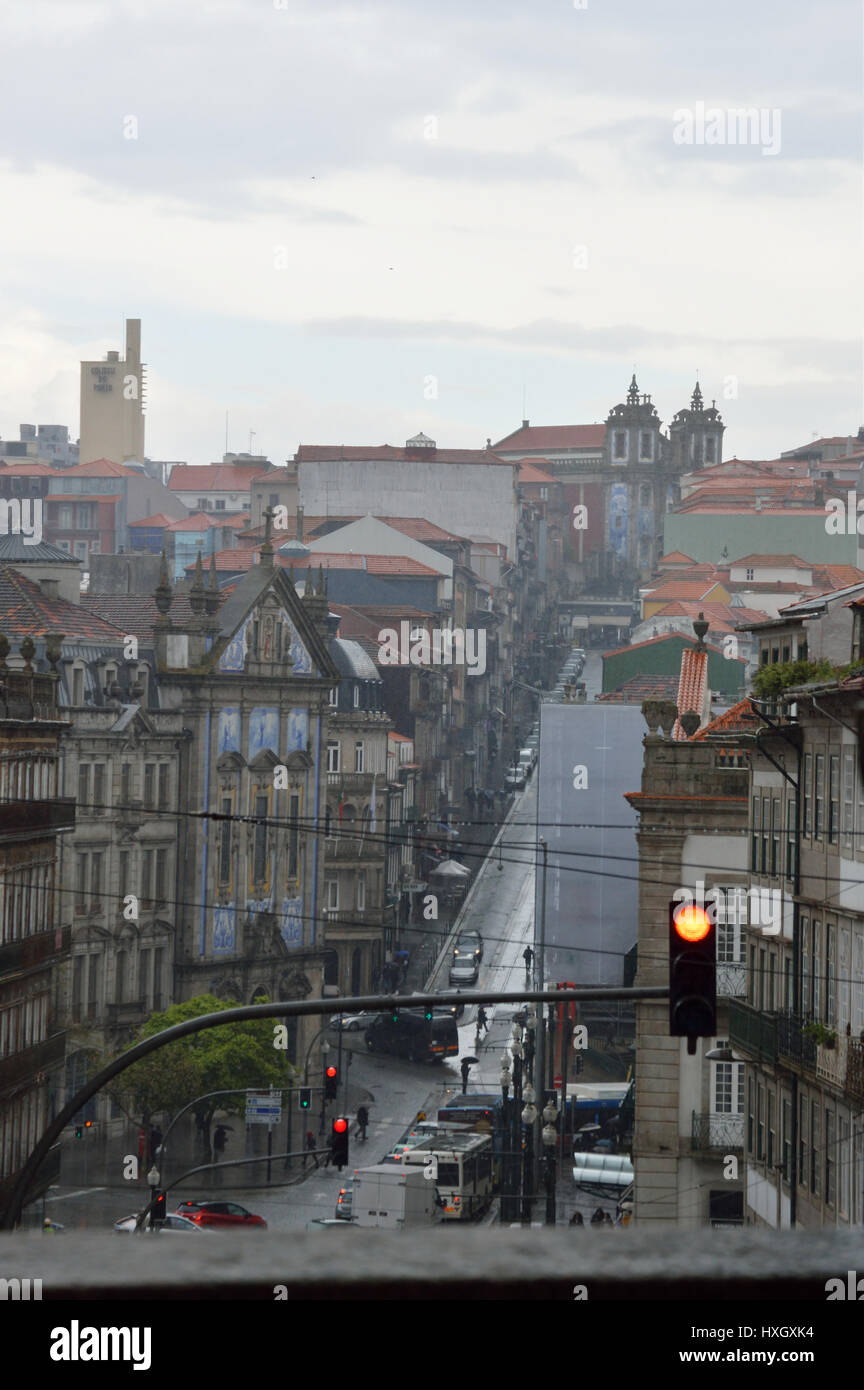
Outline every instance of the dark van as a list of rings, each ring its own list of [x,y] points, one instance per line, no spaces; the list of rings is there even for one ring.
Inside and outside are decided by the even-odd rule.
[[[394,1020],[391,1014],[378,1014],[364,1033],[368,1051],[387,1053],[417,1062],[441,1060],[446,1056],[458,1056],[459,1048],[458,1033],[455,1018],[448,1014],[434,1014],[430,1022],[421,1011],[402,1010]]]

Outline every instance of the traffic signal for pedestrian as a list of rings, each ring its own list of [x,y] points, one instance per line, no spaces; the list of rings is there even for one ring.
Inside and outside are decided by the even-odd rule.
[[[399,1015],[399,1008],[393,1008],[391,1015],[391,1019],[394,1024],[398,1023]]]
[[[299,1088],[299,1110],[308,1110],[311,1105],[311,1088],[307,1087]]]
[[[701,905],[673,900],[669,906],[669,1008],[670,1036],[687,1036],[689,1055],[695,1054],[697,1037],[713,1037],[716,1033],[716,926],[709,911]]]
[[[332,1100],[336,1098],[338,1090],[338,1070],[336,1066],[331,1064],[325,1068],[324,1079],[324,1090],[325,1100]]]
[[[77,1125],[74,1132],[74,1136],[77,1140],[83,1137],[83,1125]]]
[[[340,1171],[349,1161],[349,1121],[344,1115],[333,1119],[331,1133],[331,1159]]]
[[[433,1010],[431,1005],[427,1005],[426,1007],[424,1016],[426,1021],[431,1021],[433,1017]]]
[[[151,1225],[157,1222],[165,1220],[167,1212],[167,1205],[166,1192],[163,1190],[157,1190],[154,1194],[151,1206]]]

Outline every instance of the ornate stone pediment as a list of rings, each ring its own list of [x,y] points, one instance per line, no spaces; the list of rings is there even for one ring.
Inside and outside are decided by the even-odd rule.
[[[217,772],[224,774],[237,772],[245,766],[245,761],[239,753],[232,751],[221,753],[216,763]]]
[[[304,773],[313,767],[313,761],[310,755],[303,751],[297,751],[295,750],[286,756],[283,764],[289,773]]]
[[[250,771],[255,772],[271,772],[279,763],[278,757],[269,749],[262,749],[248,765]]]
[[[280,976],[278,989],[279,1001],[286,1001],[294,999],[306,999],[312,992],[312,985],[303,971],[298,968],[286,971]]]

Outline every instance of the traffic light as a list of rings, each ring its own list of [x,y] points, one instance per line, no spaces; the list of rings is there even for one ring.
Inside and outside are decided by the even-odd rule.
[[[167,1212],[167,1205],[166,1192],[163,1190],[157,1190],[154,1194],[151,1206],[151,1225],[165,1220]]]
[[[331,1064],[325,1068],[324,1079],[324,1092],[325,1100],[332,1100],[336,1098],[338,1089],[338,1070],[336,1066]]]
[[[83,1125],[77,1125],[74,1132],[74,1137],[77,1139],[81,1139],[83,1136]]]
[[[299,1088],[299,1108],[301,1111],[310,1109],[311,1104],[311,1088],[307,1087]]]
[[[331,1159],[340,1171],[349,1161],[349,1121],[344,1115],[333,1119],[331,1133]]]
[[[431,1005],[427,1005],[424,1014],[425,1020],[431,1022],[433,1017],[433,1010]]]
[[[392,1021],[395,1025],[398,1021],[399,1017],[399,1009],[394,1007],[392,1011],[391,1018]]]
[[[702,905],[672,901],[669,906],[669,1006],[670,1036],[687,1036],[689,1055],[695,1054],[697,1037],[714,1037],[716,1029],[716,927],[708,910]]]

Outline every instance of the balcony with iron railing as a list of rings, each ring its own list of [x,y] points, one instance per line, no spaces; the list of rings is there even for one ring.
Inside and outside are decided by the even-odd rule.
[[[371,771],[358,772],[354,771],[350,772],[327,772],[327,787],[342,788],[347,792],[371,790],[374,776],[378,778],[381,786],[383,787],[386,774],[382,771],[375,773]]]
[[[71,927],[65,926],[32,934],[16,941],[8,942],[0,946],[0,977],[10,973],[29,970],[42,966],[50,966],[69,954],[71,947]]]
[[[758,1010],[741,1000],[734,999],[729,1001],[729,1037],[732,1048],[745,1053],[753,1060],[775,1063],[777,1058],[777,1016]]]
[[[60,1032],[0,1059],[0,1092],[12,1087],[35,1081],[37,1076],[57,1066],[63,1061],[65,1053],[65,1033]]]
[[[385,844],[380,831],[374,834],[343,836],[336,838],[325,839],[325,862],[336,861],[343,863],[380,861],[385,853]]]
[[[691,1134],[691,1147],[694,1152],[726,1154],[737,1150],[743,1153],[744,1141],[744,1114],[710,1113],[700,1114],[692,1111]]]
[[[76,804],[73,798],[55,797],[50,799],[20,799],[0,802],[0,841],[23,840],[75,830],[76,820]]]
[[[803,1030],[810,1025],[811,1020],[789,1013],[781,1013],[777,1018],[777,1054],[794,1061],[805,1067],[815,1070],[817,1054],[816,1041]]]

